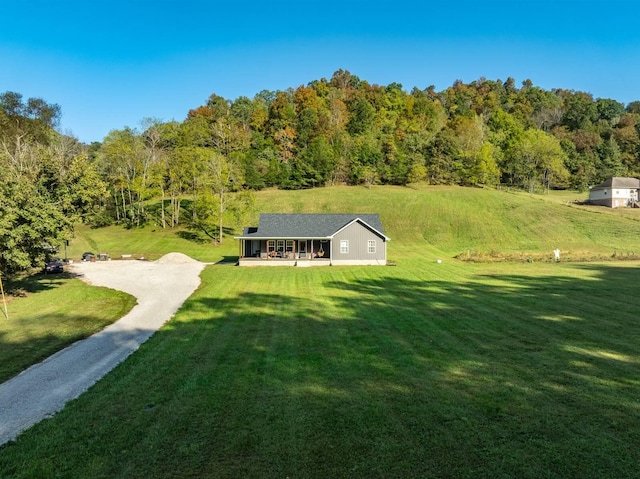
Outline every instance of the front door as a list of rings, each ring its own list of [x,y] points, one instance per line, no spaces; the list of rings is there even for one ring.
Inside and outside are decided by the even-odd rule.
[[[306,257],[307,249],[307,241],[305,240],[299,240],[298,243],[298,247],[299,257]]]

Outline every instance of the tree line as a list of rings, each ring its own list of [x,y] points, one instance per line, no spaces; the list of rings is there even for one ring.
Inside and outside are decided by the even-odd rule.
[[[90,217],[101,205],[101,200],[107,192],[106,184],[100,179],[94,166],[89,160],[86,146],[75,139],[55,132],[62,111],[58,105],[49,103],[39,98],[30,98],[25,101],[20,93],[6,92],[0,95],[0,274],[9,274],[41,265],[72,233],[74,224]]]
[[[319,187],[334,184],[365,185],[381,184],[404,185],[416,182],[453,185],[494,187],[502,184],[534,191],[552,188],[571,188],[583,190],[611,176],[636,176],[640,174],[640,101],[625,105],[613,99],[594,98],[590,93],[561,89],[544,90],[526,79],[518,88],[514,79],[458,81],[439,93],[433,86],[407,91],[397,82],[385,86],[368,83],[347,71],[337,70],[330,79],[323,78],[285,91],[261,91],[252,98],[243,96],[231,101],[213,93],[204,104],[189,110],[184,121],[143,120],[140,126],[112,130],[101,142],[83,146],[75,140],[55,132],[61,109],[36,98],[24,102],[19,94],[8,92],[0,96],[0,165],[4,194],[17,199],[11,192],[21,180],[35,189],[29,200],[39,197],[48,207],[55,205],[63,223],[77,217],[97,225],[118,222],[132,227],[152,221],[163,227],[187,226],[221,242],[224,222],[239,226],[254,200],[251,191],[272,187],[287,189]],[[162,199],[151,206],[149,199]]]
[[[205,104],[190,110],[184,122],[147,121],[141,130],[113,130],[96,150],[96,158],[112,191],[114,215],[142,215],[143,198],[158,192],[169,197],[171,222],[179,221],[179,203],[186,193],[207,194],[206,184],[219,184],[210,190],[219,192],[220,174],[215,182],[205,176],[224,165],[228,172],[226,187],[234,191],[275,187],[288,189],[316,187],[331,184],[404,184],[421,181],[469,186],[494,186],[505,184],[534,191],[544,188],[573,188],[582,190],[611,176],[638,175],[640,101],[626,105],[611,99],[595,99],[588,93],[562,89],[544,90],[526,79],[518,89],[512,77],[504,81],[480,79],[467,84],[458,81],[440,93],[433,87],[405,91],[401,84],[373,85],[341,69],[328,80],[324,78],[286,91],[262,91],[252,98],[240,97],[232,101],[212,93]]]

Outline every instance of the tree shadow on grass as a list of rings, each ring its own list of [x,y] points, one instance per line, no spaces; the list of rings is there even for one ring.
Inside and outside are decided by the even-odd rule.
[[[423,281],[388,275],[343,280],[330,272],[322,284],[312,282],[286,293],[247,274],[242,288],[228,296],[211,292],[225,290],[221,285],[201,292],[185,304],[182,313],[148,342],[107,381],[99,383],[69,411],[63,411],[56,422],[45,426],[48,433],[74,439],[64,441],[67,470],[86,470],[86,457],[113,475],[136,469],[150,477],[168,477],[179,465],[184,474],[239,477],[634,477],[640,454],[636,446],[640,440],[638,326],[633,295],[640,273],[632,268],[589,266],[590,280],[565,276],[488,275],[454,281],[435,280]],[[55,440],[38,451],[42,463],[61,454]],[[21,447],[26,451],[39,445],[32,434]],[[73,413],[82,409],[82,423],[73,423]],[[112,417],[127,419],[114,429]]]
[[[61,345],[60,338],[52,334],[43,335],[36,338],[31,338],[26,341],[16,342],[8,340],[8,332],[0,330],[0,347],[2,350],[0,353],[0,383],[8,380],[22,371],[46,358],[68,344],[66,342]],[[0,319],[4,320],[4,316]]]
[[[200,233],[192,231],[185,230],[181,230],[176,233],[177,236],[185,240],[193,242],[200,244],[203,244],[211,241],[211,239]]]
[[[194,242],[199,244],[203,244],[210,243],[217,240],[207,235],[203,232],[199,230],[181,230],[176,233],[179,237],[188,241]],[[223,227],[223,234],[226,236],[230,236],[234,234],[234,230],[230,228]],[[217,237],[217,228],[214,233]]]
[[[21,340],[11,339],[7,328],[13,328],[19,319],[11,317],[5,321],[4,317],[1,318],[3,322],[0,326],[0,384],[33,365],[45,359],[64,348],[99,331],[99,326],[95,330],[87,331],[86,324],[92,322],[91,313],[83,312],[77,314],[53,315],[49,314],[41,320],[51,324],[52,333],[43,334],[40,330],[30,335],[30,328],[41,328],[37,325],[24,324],[20,336]],[[103,320],[97,318],[93,321],[98,325],[103,327],[109,325]]]
[[[72,273],[66,273],[52,274],[39,273],[18,279],[4,280],[3,284],[6,296],[22,297],[39,292],[55,288],[60,285],[65,281],[74,276]]]
[[[303,445],[306,469],[332,475],[331,467],[341,463],[341,475],[352,468],[377,475],[498,476],[540,477],[545,475],[595,477],[630,475],[640,455],[633,445],[640,435],[640,416],[637,406],[640,370],[636,339],[640,339],[633,292],[640,275],[634,268],[588,267],[594,274],[588,281],[564,276],[481,276],[459,283],[444,281],[414,281],[394,276],[337,281],[327,284],[325,294],[332,296],[330,311],[312,297],[244,292],[228,304],[202,299],[204,309],[232,312],[220,319],[222,328],[226,322],[242,322],[231,326],[238,335],[229,343],[243,352],[232,364],[238,378],[243,378],[234,393],[258,401],[242,410],[229,426],[241,424],[252,432],[256,423],[244,422],[245,417],[263,425],[256,431],[277,442],[260,417],[260,397],[277,397],[288,406],[269,404],[277,410],[270,418],[283,435],[291,420],[301,424],[293,430],[299,437],[294,449]],[[266,453],[263,441],[250,441],[242,452]],[[232,393],[222,403],[227,407],[240,397]]]

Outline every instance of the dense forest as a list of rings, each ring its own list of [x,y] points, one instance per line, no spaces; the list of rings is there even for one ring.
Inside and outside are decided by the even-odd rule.
[[[422,182],[468,186],[508,185],[536,192],[551,188],[585,189],[611,176],[640,176],[640,101],[625,105],[613,99],[594,98],[590,93],[564,89],[544,90],[526,79],[519,88],[511,77],[505,81],[481,79],[470,83],[457,82],[439,93],[432,87],[407,91],[398,82],[383,86],[369,83],[342,69],[327,78],[284,91],[263,91],[254,96],[228,100],[213,93],[204,104],[189,110],[183,122],[143,119],[139,128],[114,129],[99,143],[87,145],[55,132],[61,108],[31,97],[25,103],[19,93],[5,92],[0,99],[0,245],[31,242],[8,253],[0,250],[0,271],[23,267],[37,256],[16,255],[14,251],[27,251],[67,237],[76,219],[96,225],[118,222],[133,227],[153,220],[161,227],[188,226],[221,242],[222,221],[233,217],[239,224],[252,202],[251,191],[272,186],[287,189],[318,187],[330,184],[371,185]],[[38,225],[25,241],[14,226],[20,223]],[[162,198],[159,209],[149,210],[147,199]]]

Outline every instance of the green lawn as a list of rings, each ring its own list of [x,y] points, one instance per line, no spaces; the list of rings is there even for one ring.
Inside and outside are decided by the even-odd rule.
[[[637,263],[475,265],[446,260],[441,265],[427,259],[390,267],[274,268],[252,269],[210,265],[203,274],[203,286],[185,305],[179,314],[124,364],[53,418],[40,424],[0,451],[2,477],[390,477],[637,477],[640,436],[640,356],[637,349],[640,333],[635,296],[640,275]]]
[[[8,285],[16,296],[7,305],[9,320],[5,319],[4,314],[0,315],[0,382],[5,381],[24,369],[72,343],[99,331],[128,312],[135,304],[135,298],[125,293],[104,288],[92,287],[67,274],[55,275],[46,275],[41,274]]]
[[[637,319],[638,261],[470,263],[451,258],[469,248],[485,251],[543,253],[559,247],[567,257],[573,252],[607,256],[616,251],[640,251],[640,225],[636,213],[583,208],[550,198],[482,190],[420,187],[414,190],[398,188],[338,188],[293,192],[261,191],[265,211],[379,211],[391,240],[388,253],[395,267],[239,268],[228,265],[209,265],[202,274],[202,285],[176,316],[124,363],[54,417],[37,425],[0,450],[0,477],[184,478],[221,477],[264,478],[404,477],[637,478],[640,459],[640,323]],[[210,254],[213,259],[233,254],[235,245],[230,241]],[[129,248],[134,241],[122,235],[118,243]]]

